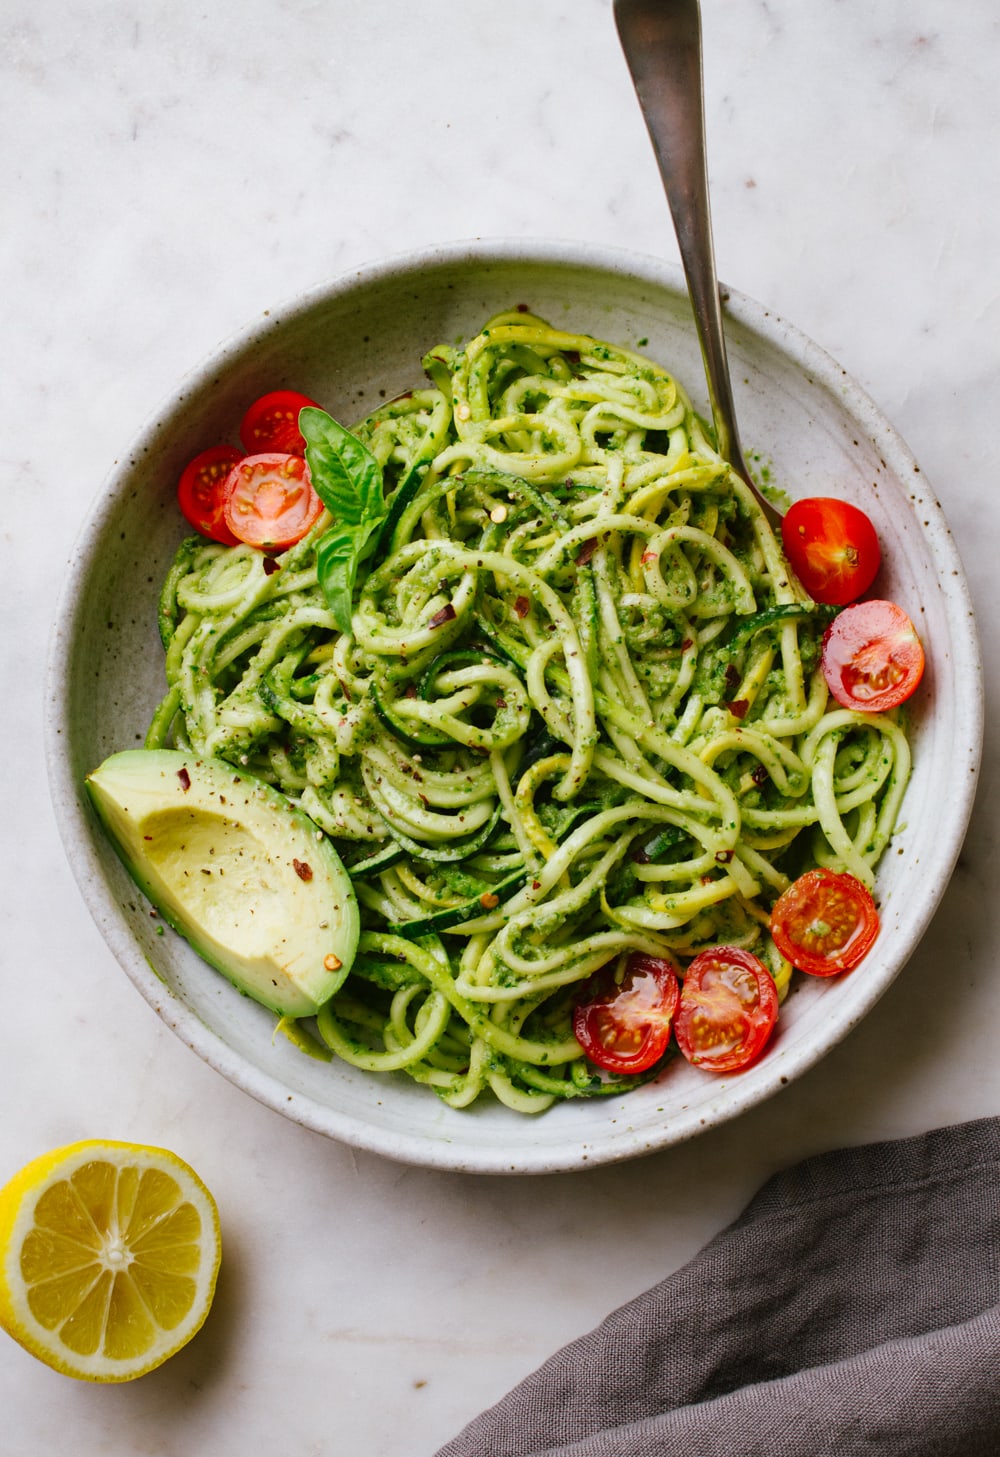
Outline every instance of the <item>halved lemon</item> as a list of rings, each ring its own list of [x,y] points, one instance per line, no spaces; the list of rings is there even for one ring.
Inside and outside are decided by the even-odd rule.
[[[98,1382],[126,1381],[153,1369],[182,1347],[201,1327],[212,1303],[221,1254],[219,1219],[214,1199],[193,1168],[165,1149],[114,1141],[89,1140],[54,1150],[29,1163],[0,1192],[0,1324],[31,1353],[63,1374]]]

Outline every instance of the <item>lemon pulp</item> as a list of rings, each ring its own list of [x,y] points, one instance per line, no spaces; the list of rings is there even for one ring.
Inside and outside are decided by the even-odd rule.
[[[90,1141],[54,1151],[28,1165],[0,1193],[0,1324],[35,1355],[63,1373],[96,1381],[126,1381],[162,1363],[193,1336],[205,1319],[213,1297],[220,1256],[218,1213],[210,1193],[188,1164],[167,1150],[115,1142]]]

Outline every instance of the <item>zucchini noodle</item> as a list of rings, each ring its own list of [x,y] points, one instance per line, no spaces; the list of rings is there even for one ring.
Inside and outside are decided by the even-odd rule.
[[[818,657],[830,610],[814,604],[796,581],[753,494],[721,457],[678,382],[642,355],[513,311],[493,318],[465,348],[438,346],[423,361],[430,385],[385,404],[352,428],[381,465],[388,514],[358,575],[351,633],[339,632],[317,579],[316,543],[331,521],[326,513],[303,540],[278,556],[193,538],[183,543],[162,590],[160,617],[168,688],[147,735],[147,747],[175,746],[226,759],[279,787],[332,839],[355,884],[364,928],[352,974],[311,1025],[288,1028],[297,1044],[375,1072],[407,1074],[459,1108],[488,1091],[515,1110],[536,1113],[560,1098],[622,1092],[651,1076],[615,1077],[589,1063],[572,1033],[572,1008],[591,974],[638,951],[669,960],[680,975],[696,953],[721,943],[750,949],[764,961],[784,997],[791,972],[768,935],[770,905],[800,872],[817,865],[848,871],[867,885],[892,833],[910,768],[900,718],[848,712],[829,700]]]

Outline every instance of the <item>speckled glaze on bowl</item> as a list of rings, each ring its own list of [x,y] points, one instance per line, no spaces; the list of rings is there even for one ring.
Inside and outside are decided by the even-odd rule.
[[[401,1075],[381,1077],[310,1059],[273,1034],[273,1016],[239,994],[168,930],[163,936],[104,838],[81,791],[85,774],[111,752],[138,744],[164,685],[156,625],[157,590],[185,528],[175,506],[175,484],[183,463],[206,444],[231,437],[247,403],[268,389],[290,386],[312,395],[343,421],[357,420],[380,401],[422,382],[420,358],[431,346],[470,337],[495,312],[523,303],[555,324],[642,348],[677,375],[706,410],[701,362],[683,282],[677,270],[649,258],[580,244],[479,241],[436,248],[374,264],[267,315],[209,359],[139,436],[101,491],[72,560],[55,627],[48,684],[47,747],[53,798],[65,846],[84,898],[115,956],[155,1011],[208,1064],[261,1102],[315,1131],[400,1161],[451,1170],[525,1173],[575,1169],[631,1158],[679,1142],[766,1099],[812,1065],[863,1017],[902,969],[924,932],[953,870],[971,811],[981,747],[983,699],[976,635],[964,576],[946,522],[911,453],[860,388],[819,347],[750,299],[728,294],[727,333],[741,433],[748,453],[788,495],[842,494],[869,511],[883,543],[885,564],[876,589],[909,611],[928,649],[928,672],[913,706],[914,771],[897,834],[877,878],[884,930],[862,969],[832,981],[804,978],[783,1009],[779,1032],[763,1061],[740,1076],[712,1077],[677,1061],[659,1080],[624,1098],[570,1101],[532,1119],[489,1102],[459,1113]]]

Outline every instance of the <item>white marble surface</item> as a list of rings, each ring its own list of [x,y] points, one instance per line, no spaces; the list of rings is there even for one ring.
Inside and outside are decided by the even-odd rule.
[[[90,1135],[168,1144],[197,1166],[220,1200],[227,1249],[216,1306],[204,1333],[162,1370],[125,1388],[88,1387],[50,1373],[9,1340],[0,1340],[0,1407],[5,1457],[267,1452],[412,1457],[433,1449],[559,1345],[685,1260],[733,1215],[770,1171],[810,1152],[1000,1112],[994,822],[997,733],[988,721],[983,783],[965,854],[925,943],[865,1024],[781,1098],[691,1144],[642,1161],[582,1175],[495,1179],[443,1175],[386,1163],[299,1130],[211,1073],[156,1019],[114,962],[81,904],[49,808],[42,752],[42,673],[60,569],[111,462],[189,367],[259,311],[353,266],[415,245],[478,235],[586,238],[676,257],[670,222],[605,0],[485,0],[407,5],[391,0],[135,0],[94,4],[7,0],[0,11],[3,316],[0,399],[5,492],[0,583],[7,720],[3,839],[0,1181],[45,1148]],[[793,0],[710,0],[706,7],[707,110],[718,262],[724,279],[797,323],[858,377],[914,448],[954,530],[979,612],[989,694],[1000,648],[994,615],[1000,370],[997,149],[1000,138],[1000,23],[989,0],[798,4]]]

